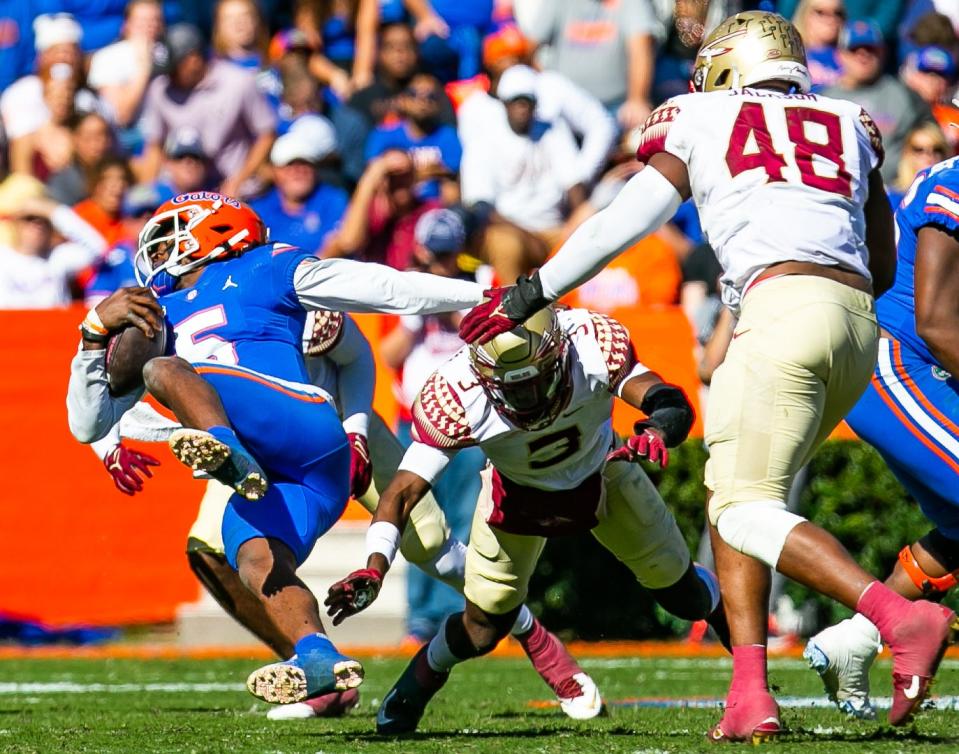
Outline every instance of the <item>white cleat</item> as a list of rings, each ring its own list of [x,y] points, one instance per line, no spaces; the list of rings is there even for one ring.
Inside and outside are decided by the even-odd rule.
[[[574,675],[571,680],[579,685],[580,694],[566,698],[559,695],[558,699],[562,710],[568,717],[578,720],[586,720],[594,718],[601,714],[605,707],[598,688],[589,675],[581,672]]]
[[[313,708],[304,702],[298,702],[290,704],[272,707],[267,714],[267,719],[277,721],[300,719],[310,719],[317,716]]]
[[[802,655],[820,676],[828,696],[845,715],[858,719],[871,720],[876,719],[876,711],[869,697],[869,670],[881,647],[878,632],[872,624],[862,616],[858,615],[823,630],[809,640]]]

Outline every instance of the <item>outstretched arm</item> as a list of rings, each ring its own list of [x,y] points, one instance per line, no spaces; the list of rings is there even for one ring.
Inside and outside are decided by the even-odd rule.
[[[400,314],[424,314],[457,311],[477,305],[483,298],[483,288],[474,283],[418,272],[401,272],[385,265],[341,259],[306,259],[299,264],[294,273],[294,287],[301,305],[307,310],[328,309],[352,312],[382,312]]]
[[[375,600],[382,586],[383,580],[400,546],[401,537],[414,507],[430,491],[432,482],[440,476],[454,453],[440,450],[415,441],[405,455],[399,469],[381,496],[366,538],[368,560],[365,568],[354,572],[330,587],[325,603],[335,625],[364,609]]]
[[[654,155],[646,167],[631,178],[610,205],[583,223],[544,266],[530,277],[520,279],[515,287],[494,294],[490,300],[472,311],[461,323],[460,334],[464,340],[484,342],[522,322],[542,307],[559,298],[595,275],[612,260],[672,217],[685,197],[689,195],[688,180],[685,164],[667,152]]]

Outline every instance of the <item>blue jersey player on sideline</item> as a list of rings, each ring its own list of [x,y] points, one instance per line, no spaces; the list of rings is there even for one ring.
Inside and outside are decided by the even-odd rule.
[[[935,528],[917,542],[904,547],[886,584],[909,599],[939,599],[956,584],[959,573],[959,342],[959,158],[948,159],[919,173],[897,211],[898,266],[894,285],[877,302],[878,319],[882,330],[877,365],[869,386],[846,420],[861,438],[876,448]],[[804,655],[823,678],[827,692],[845,713],[870,720],[876,713],[869,699],[868,670],[880,646],[877,628],[859,614],[823,631],[808,642]]]
[[[105,363],[105,347],[111,333],[133,323],[147,335],[166,327],[175,354],[150,360],[142,371],[146,390],[174,412],[184,428],[173,433],[169,442],[175,456],[195,469],[203,470],[237,490],[224,513],[222,532],[227,560],[296,650],[292,659],[256,670],[246,684],[253,694],[271,703],[291,703],[360,685],[363,675],[361,664],[339,653],[323,632],[316,599],[295,573],[318,539],[340,516],[348,499],[350,449],[330,396],[310,383],[301,351],[306,310],[386,311],[405,314],[459,310],[482,300],[482,289],[476,284],[345,260],[321,260],[286,244],[268,243],[268,233],[259,216],[243,203],[215,193],[201,192],[173,197],[147,222],[139,238],[138,259],[157,298],[146,288],[122,288],[89,312],[81,327],[83,342],[73,363],[67,404],[72,433],[83,442],[97,441],[142,396],[143,388],[118,397],[110,396]]]

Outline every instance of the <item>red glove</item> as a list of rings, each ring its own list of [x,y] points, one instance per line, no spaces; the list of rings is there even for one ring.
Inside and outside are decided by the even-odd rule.
[[[137,472],[141,472],[147,477],[153,477],[149,467],[161,465],[159,461],[151,456],[126,447],[121,443],[115,446],[103,459],[104,466],[112,478],[117,489],[123,493],[131,496],[143,489],[143,481]]]
[[[668,451],[663,438],[657,430],[648,427],[642,428],[638,426],[633,429],[638,432],[628,438],[623,446],[610,452],[606,458],[607,462],[625,461],[634,462],[640,459],[647,459],[665,469],[668,465]]]
[[[383,574],[375,569],[363,569],[352,572],[344,579],[333,584],[329,589],[324,603],[328,608],[328,615],[333,618],[333,625],[338,625],[348,617],[362,611],[375,600],[382,586]]]
[[[461,339],[468,343],[474,342],[485,343],[500,334],[507,332],[522,323],[523,319],[516,321],[508,317],[502,306],[503,295],[510,289],[500,287],[484,291],[487,300],[477,305],[462,319],[459,329],[459,335]]]
[[[351,452],[350,469],[350,495],[356,498],[365,493],[371,485],[373,468],[368,447],[367,439],[364,435],[356,433],[348,433]]]

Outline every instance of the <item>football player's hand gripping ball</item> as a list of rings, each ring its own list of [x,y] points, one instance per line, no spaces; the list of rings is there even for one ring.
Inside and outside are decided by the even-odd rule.
[[[382,586],[383,576],[378,570],[369,568],[355,571],[350,574],[344,579],[333,584],[329,589],[328,594],[324,602],[328,609],[328,615],[332,617],[334,625],[338,625],[348,617],[362,611],[375,600]]]
[[[129,448],[120,443],[115,446],[104,458],[103,463],[118,490],[125,494],[132,496],[143,489],[143,480],[139,474],[152,478],[152,473],[149,467],[160,465],[160,461],[149,455]]]

